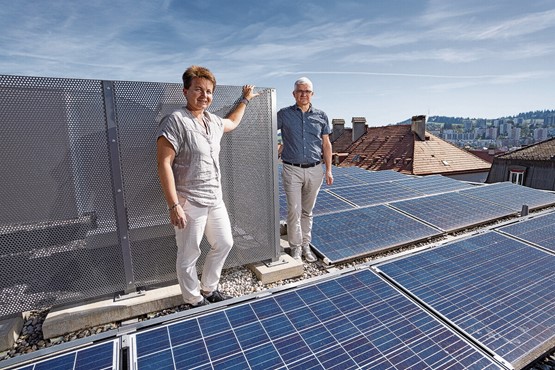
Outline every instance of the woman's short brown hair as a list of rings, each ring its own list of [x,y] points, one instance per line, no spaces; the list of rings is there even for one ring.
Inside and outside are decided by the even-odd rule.
[[[205,78],[213,83],[214,90],[216,86],[216,81],[215,77],[210,70],[204,67],[200,66],[193,65],[186,69],[182,76],[183,84],[184,88],[187,89],[191,86],[193,78],[197,77],[200,78]]]

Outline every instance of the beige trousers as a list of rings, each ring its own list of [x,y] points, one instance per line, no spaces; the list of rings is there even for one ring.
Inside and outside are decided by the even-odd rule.
[[[290,247],[308,246],[311,241],[311,236],[313,217],[312,213],[318,193],[323,181],[323,175],[322,164],[309,168],[304,168],[283,164],[282,179],[288,207],[287,228],[288,239]]]

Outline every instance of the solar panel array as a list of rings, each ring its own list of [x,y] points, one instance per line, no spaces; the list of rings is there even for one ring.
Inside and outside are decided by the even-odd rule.
[[[440,235],[440,231],[390,208],[383,205],[380,205],[325,215],[314,218],[312,233],[312,243],[315,251],[325,258],[326,263],[334,263],[347,259],[366,255],[374,251],[380,251]]]
[[[537,245],[552,251],[555,252],[555,213],[551,213],[546,215],[541,216],[530,219],[500,228],[499,231],[516,237],[523,240]]]
[[[466,335],[481,343],[516,368],[521,368],[555,346],[555,275],[553,271],[555,264],[555,255],[494,232],[490,232],[380,265],[376,268],[420,301],[464,331]]]
[[[115,339],[110,341],[99,344],[94,344],[65,353],[53,356],[43,360],[39,360],[29,365],[17,368],[19,370],[51,370],[55,369],[72,370],[82,369],[91,370],[98,370],[119,369],[119,340]]]
[[[222,368],[251,369],[353,369],[357,368],[388,369],[426,368],[459,369],[501,369],[502,367],[493,360],[367,269],[331,280],[258,300],[132,335],[132,369],[213,369]]]
[[[334,167],[334,182],[332,186],[323,185],[318,196],[313,212],[314,218],[312,248],[327,261],[339,262],[379,252],[407,243],[402,233],[414,226],[414,218],[438,230],[432,234],[429,230],[423,231],[421,224],[417,224],[415,235],[424,238],[443,233],[457,231],[516,214],[526,203],[531,209],[555,204],[555,195],[546,192],[509,183],[499,183],[479,186],[438,175],[419,177],[405,175],[395,171],[369,171],[356,167]],[[345,222],[349,217],[356,219],[362,213],[343,214],[343,211],[355,212],[355,209],[384,204],[404,213],[409,217],[400,219],[398,215],[383,211],[373,222],[391,226],[388,230],[392,235],[388,238],[376,227],[362,227],[366,221]],[[341,235],[338,230],[346,227],[354,228],[341,230],[348,234],[361,233],[355,238],[356,245],[347,247],[348,239],[340,240],[323,232],[330,227],[336,235]],[[280,184],[280,218],[285,221],[287,217],[286,197]],[[338,251],[334,250],[333,243],[338,245]]]

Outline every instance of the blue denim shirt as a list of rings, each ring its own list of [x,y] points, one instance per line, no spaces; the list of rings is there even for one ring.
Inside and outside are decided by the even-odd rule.
[[[311,106],[307,112],[303,112],[296,104],[291,106],[283,108],[277,112],[277,128],[281,130],[283,142],[283,149],[281,154],[282,160],[292,163],[305,164],[319,162],[322,158],[322,135],[329,135],[332,131],[326,114],[322,111]]]

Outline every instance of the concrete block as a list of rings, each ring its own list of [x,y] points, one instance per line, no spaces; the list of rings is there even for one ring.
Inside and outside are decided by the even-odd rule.
[[[57,337],[72,332],[113,322],[117,322],[140,316],[149,313],[178,306],[184,303],[180,288],[178,284],[170,286],[146,291],[144,295],[122,300],[116,302],[112,299],[108,299],[89,303],[56,307],[51,310],[44,321],[42,328],[44,338],[47,339]]]
[[[260,262],[248,265],[249,269],[254,272],[257,277],[263,284],[267,284],[283,280],[297,277],[303,275],[304,271],[304,264],[300,261],[296,260],[286,253],[282,253],[278,261],[268,265],[264,263]]]
[[[4,319],[0,321],[0,352],[6,350],[11,349],[14,344],[19,337],[20,334],[23,327],[23,317],[21,314],[8,318]]]

